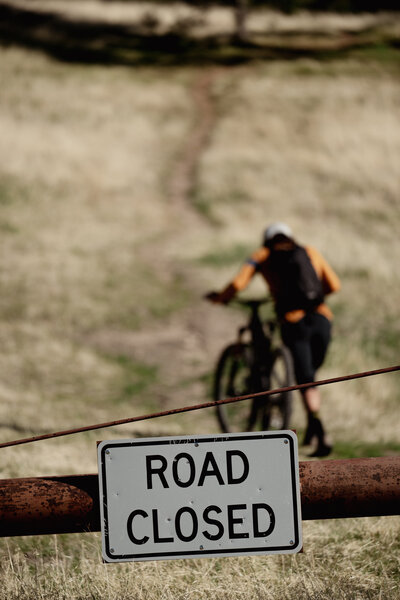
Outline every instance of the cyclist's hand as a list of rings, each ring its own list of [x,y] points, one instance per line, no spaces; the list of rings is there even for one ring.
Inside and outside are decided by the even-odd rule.
[[[207,300],[214,303],[219,303],[221,302],[219,293],[214,291],[212,291],[208,293],[203,297]]]
[[[223,291],[219,292],[212,291],[206,294],[205,298],[210,301],[217,304],[228,304],[236,294],[236,288],[230,283]]]
[[[204,298],[213,303],[218,304],[228,304],[229,300],[229,299],[224,296],[223,294],[218,292],[212,291],[205,295]]]

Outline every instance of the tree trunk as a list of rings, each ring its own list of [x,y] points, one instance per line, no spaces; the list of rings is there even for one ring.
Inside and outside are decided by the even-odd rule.
[[[235,37],[238,42],[243,42],[247,41],[247,33],[246,22],[248,11],[248,0],[236,0],[235,15]]]

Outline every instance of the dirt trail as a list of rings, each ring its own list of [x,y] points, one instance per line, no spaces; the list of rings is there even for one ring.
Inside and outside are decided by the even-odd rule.
[[[196,184],[196,173],[198,161],[207,145],[214,128],[217,117],[216,102],[213,93],[213,84],[222,71],[215,69],[204,69],[199,74],[192,87],[191,94],[194,116],[192,129],[183,145],[180,158],[177,162],[175,169],[171,175],[169,185],[169,197],[172,209],[182,211],[184,215],[194,218],[200,222],[202,220],[192,205],[192,199]]]
[[[162,280],[174,281],[177,276],[183,279],[186,287],[194,290],[199,300],[188,308],[174,313],[160,323],[148,324],[140,331],[122,331],[105,330],[96,332],[90,341],[95,347],[109,353],[124,354],[135,360],[152,363],[158,366],[160,384],[155,391],[160,406],[165,407],[204,401],[204,385],[199,379],[210,367],[210,362],[216,354],[221,344],[221,338],[226,335],[228,330],[224,315],[216,320],[216,313],[209,304],[200,299],[206,290],[202,289],[190,265],[176,259],[177,248],[184,247],[192,232],[202,236],[207,234],[211,225],[196,209],[192,201],[196,185],[197,166],[215,128],[217,117],[217,106],[213,91],[216,80],[222,73],[222,69],[205,69],[199,72],[190,91],[193,114],[193,125],[183,143],[174,168],[171,173],[167,186],[168,193],[169,225],[156,241],[143,245],[138,251],[138,259],[146,264]]]

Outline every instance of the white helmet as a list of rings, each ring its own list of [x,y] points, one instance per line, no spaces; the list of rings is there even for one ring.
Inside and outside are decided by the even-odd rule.
[[[293,234],[291,228],[286,224],[282,222],[276,222],[267,227],[267,228],[264,232],[263,236],[263,240],[264,244],[268,242],[273,239],[277,234],[282,234],[289,238],[293,238]]]

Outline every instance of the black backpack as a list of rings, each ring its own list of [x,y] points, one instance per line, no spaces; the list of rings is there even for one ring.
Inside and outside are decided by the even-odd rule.
[[[302,246],[296,245],[293,248],[285,250],[272,250],[268,260],[269,266],[274,273],[278,284],[278,294],[276,300],[276,309],[279,316],[283,316],[287,312],[298,309],[300,309],[310,312],[323,302],[324,297],[322,284],[316,273],[309,257],[305,249]]]

